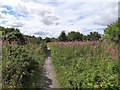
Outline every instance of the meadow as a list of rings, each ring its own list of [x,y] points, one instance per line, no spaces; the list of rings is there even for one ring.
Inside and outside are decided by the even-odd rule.
[[[77,89],[82,88],[103,88],[114,89],[118,90],[120,87],[119,83],[119,79],[118,77],[120,69],[118,61],[118,53],[120,53],[120,51],[118,51],[118,46],[114,43],[109,43],[105,41],[91,41],[80,42],[76,41],[74,42],[52,42],[48,43],[48,46],[51,50],[51,56],[53,64],[54,64],[58,80],[61,88],[68,88],[72,90],[73,88],[77,90]]]
[[[119,64],[120,54],[120,50],[119,46],[120,42],[120,31],[118,27],[120,23],[120,19],[114,23],[110,24],[104,31],[104,35],[101,35],[97,32],[90,32],[90,34],[86,35],[84,35],[79,32],[72,31],[67,34],[63,30],[58,38],[51,38],[45,37],[47,38],[43,39],[39,37],[24,35],[17,29],[13,28],[8,28],[0,27],[0,38],[1,36],[0,43],[0,70],[2,73],[2,88],[4,89],[9,88],[13,90],[17,89],[18,88],[28,88],[31,90],[33,90],[33,88],[42,88],[42,80],[43,74],[50,82],[51,80],[50,85],[52,84],[52,80],[47,77],[47,72],[45,76],[44,73],[44,64],[49,66],[49,64],[45,64],[45,60],[49,60],[48,61],[52,60],[51,66],[54,65],[58,83],[60,86],[60,88],[63,88],[71,90],[80,90],[89,88],[90,89],[97,88],[110,90],[119,90],[120,88],[119,81],[120,69]],[[48,58],[50,59],[46,59],[48,51],[47,49],[48,47],[51,51],[51,57]],[[52,74],[52,71],[48,72]]]

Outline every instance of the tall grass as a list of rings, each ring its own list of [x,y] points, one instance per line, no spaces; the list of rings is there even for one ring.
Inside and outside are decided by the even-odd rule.
[[[102,42],[96,41],[98,42],[56,42],[48,43],[48,46],[51,50],[52,61],[55,67],[56,72],[57,74],[57,78],[61,87],[63,88],[67,88],[71,89],[76,88],[76,89],[83,88],[104,88],[119,89],[120,87],[118,81],[118,73],[120,69],[118,65],[118,47],[113,44],[107,44],[106,42]]]

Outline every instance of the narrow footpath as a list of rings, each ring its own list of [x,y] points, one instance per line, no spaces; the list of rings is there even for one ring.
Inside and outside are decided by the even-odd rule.
[[[45,90],[49,90],[55,88],[59,88],[58,82],[56,78],[56,75],[54,67],[51,60],[51,56],[50,53],[51,55],[50,50],[48,50],[46,57],[46,58],[43,68],[44,68],[43,72],[42,81],[42,86],[41,87]]]

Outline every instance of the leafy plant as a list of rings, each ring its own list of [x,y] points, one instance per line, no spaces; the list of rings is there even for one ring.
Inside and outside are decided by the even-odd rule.
[[[104,38],[115,42],[118,43],[120,42],[120,27],[119,29],[120,23],[120,19],[116,20],[118,21],[111,23],[113,24],[108,25],[106,29],[105,27],[104,34],[103,38],[104,36]]]
[[[51,50],[51,55],[53,64],[54,64],[57,75],[57,78],[62,88],[68,88],[71,90],[75,89],[77,90],[87,88],[102,88],[115,89],[119,89],[120,87],[118,82],[118,80],[119,82],[117,70],[118,72],[120,69],[119,67],[118,69],[118,57],[117,59],[118,53],[117,55],[118,50],[117,47],[115,51],[115,49],[112,49],[118,46],[116,45],[111,43],[107,44],[107,42],[99,42],[95,41],[97,42],[56,42],[48,43],[48,46]],[[112,57],[116,57],[115,59]],[[109,46],[109,50],[108,48]],[[113,54],[114,53],[116,54]]]

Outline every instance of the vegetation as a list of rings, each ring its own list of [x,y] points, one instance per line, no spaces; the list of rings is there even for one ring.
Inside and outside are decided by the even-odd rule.
[[[2,38],[3,42],[7,40],[9,43],[13,43],[11,42],[16,41],[18,45],[19,44],[25,44],[25,39],[18,29],[10,28],[4,28],[2,32],[2,36],[4,36]]]
[[[46,44],[40,41],[39,40],[38,42],[39,38],[32,37],[30,36],[26,36],[20,33],[18,29],[10,28],[3,28],[2,31],[3,34],[2,39],[2,46],[3,44],[2,53],[2,80],[3,78],[2,85],[3,83],[2,87],[5,88],[35,88],[40,87],[41,82],[40,81],[42,73],[42,66],[44,63],[45,57],[45,53],[47,49],[46,46]]]
[[[57,78],[61,87],[63,88],[67,88],[72,90],[75,89],[77,90],[81,88],[104,88],[113,89],[117,90],[120,89],[119,80],[119,71],[120,73],[119,60],[118,62],[120,52],[119,48],[120,38],[120,30],[119,26],[120,22],[120,18],[117,21],[111,24],[104,30],[104,34],[102,35],[97,32],[91,32],[87,35],[83,35],[82,33],[78,32],[72,31],[67,34],[63,30],[61,33],[57,38],[53,38],[45,37],[47,38],[43,39],[40,37],[37,38],[34,36],[23,35],[18,29],[0,27],[0,38],[1,36],[0,43],[1,46],[0,51],[2,48],[2,52],[0,52],[0,59],[2,59],[2,61],[0,61],[0,67],[2,67],[2,75],[3,75],[2,79],[3,88],[40,88],[41,83],[40,81],[43,70],[42,66],[43,66],[47,49],[47,44],[50,49],[51,49],[51,53],[52,61],[55,67],[55,70],[57,74]]]
[[[59,40],[60,41],[67,41],[67,36],[65,32],[66,31],[62,31],[59,37],[58,36]]]
[[[109,25],[108,26],[104,31],[104,38],[108,40],[113,41],[117,43],[120,43],[120,27],[119,29],[120,23],[120,19],[117,20],[117,21]]]
[[[97,41],[95,42],[61,42],[49,43],[48,45],[51,50],[51,55],[53,63],[54,64],[57,75],[57,78],[61,87],[64,88],[69,88],[72,90],[76,88],[76,90],[78,90],[81,88],[103,88],[114,89],[118,90],[120,87],[118,81],[118,73],[120,70],[118,62],[118,47],[113,44],[108,44],[105,42],[101,42]]]
[[[79,34],[75,34],[78,32],[72,32],[68,33],[68,37],[67,42],[52,42],[48,43],[48,47],[51,49],[51,55],[53,64],[54,64],[57,75],[57,78],[61,87],[64,88],[68,88],[71,90],[75,89],[78,90],[81,88],[96,88],[118,90],[120,89],[119,80],[120,67],[119,66],[119,55],[120,51],[119,48],[120,32],[119,23],[120,21],[119,20],[109,25],[108,26],[104,31],[105,32],[102,38],[103,38],[103,41],[100,41],[101,35],[97,32],[89,32],[91,33],[86,36],[82,35]],[[80,37],[78,38],[77,39],[77,35]],[[71,41],[73,42],[69,42],[69,40]]]
[[[71,41],[83,41],[83,34],[81,34],[78,32],[72,31],[68,33],[68,40]]]
[[[91,41],[94,40],[98,40],[102,37],[101,36],[98,32],[90,32],[90,34],[88,34],[87,38],[89,38],[87,39]]]
[[[89,40],[90,41],[94,41],[102,39],[105,40],[106,38],[106,40],[111,42],[112,41],[113,42],[120,43],[120,27],[119,29],[120,23],[120,19],[118,19],[118,20],[114,22],[107,26],[108,27],[104,29],[104,34],[102,35],[95,31],[96,32],[90,32],[89,34],[85,35],[81,34],[83,33],[72,31],[67,33],[69,34],[64,33],[66,32],[64,31],[63,30],[57,38],[50,38],[46,37],[47,42],[52,42],[56,41],[54,42],[58,41],[56,42],[63,41],[85,41]]]

